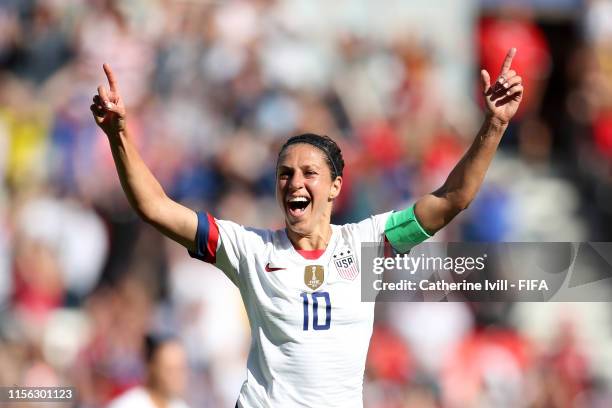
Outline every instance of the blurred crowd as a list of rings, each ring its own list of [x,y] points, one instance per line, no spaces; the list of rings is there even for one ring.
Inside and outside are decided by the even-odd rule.
[[[521,109],[509,128],[476,202],[434,239],[444,241],[612,241],[612,3],[603,0],[570,3],[562,12],[547,2],[461,1],[269,0],[1,0],[0,5],[0,385],[75,385],[79,399],[70,406],[98,408],[146,381],[147,365],[142,352],[146,333],[175,334],[186,352],[188,365],[182,397],[191,407],[233,407],[244,377],[249,340],[248,325],[237,289],[215,268],[189,258],[187,252],[138,220],[121,191],[105,136],[96,127],[88,107],[99,83],[104,83],[102,63],[113,66],[128,109],[129,127],[141,154],[169,195],[194,209],[207,209],[216,217],[258,227],[280,228],[283,218],[273,199],[276,151],[288,136],[305,132],[328,134],[340,143],[347,165],[342,195],[335,206],[334,223],[357,221],[372,214],[403,207],[440,186],[477,132],[481,116],[479,66],[496,75],[508,47],[519,48],[513,66],[524,79],[526,94]],[[379,305],[367,366],[364,392],[365,408],[452,407],[612,407],[612,316],[608,303],[542,304],[385,303]],[[545,11],[531,4],[547,3]]]

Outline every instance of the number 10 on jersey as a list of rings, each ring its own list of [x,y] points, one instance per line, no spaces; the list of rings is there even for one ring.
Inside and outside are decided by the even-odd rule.
[[[312,303],[312,328],[315,330],[329,330],[331,323],[331,302],[329,292],[314,292],[310,294],[312,302],[309,301],[309,294],[302,291],[301,296],[303,300],[303,331],[309,331],[310,315],[310,308]],[[325,324],[319,324],[319,299],[324,299],[325,303]]]

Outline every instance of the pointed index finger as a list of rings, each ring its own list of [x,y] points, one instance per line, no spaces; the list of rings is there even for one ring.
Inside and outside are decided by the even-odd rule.
[[[110,91],[114,92],[118,91],[118,86],[114,74],[109,65],[105,63],[104,65],[103,63],[103,68],[109,83]]]
[[[517,50],[513,46],[508,52],[506,56],[502,66],[501,73],[502,75],[508,72],[511,66],[512,61],[515,55]]]

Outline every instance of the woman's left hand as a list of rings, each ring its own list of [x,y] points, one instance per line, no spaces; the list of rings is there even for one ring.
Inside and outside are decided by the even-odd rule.
[[[481,76],[483,87],[483,91],[486,104],[487,116],[497,120],[503,125],[507,125],[516,112],[522,99],[523,93],[522,79],[515,71],[511,69],[511,64],[516,52],[516,48],[511,48],[508,52],[502,66],[500,74],[492,86],[489,73],[485,70],[481,70]]]

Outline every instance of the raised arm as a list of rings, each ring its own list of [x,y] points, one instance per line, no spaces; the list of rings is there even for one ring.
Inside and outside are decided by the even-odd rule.
[[[117,172],[123,189],[131,205],[141,218],[155,227],[165,235],[191,250],[195,249],[195,240],[197,225],[197,216],[195,212],[170,199],[165,193],[162,187],[148,168],[137,151],[129,136],[126,125],[126,112],[114,74],[108,65],[104,64],[103,68],[109,83],[109,92],[102,84],[98,88],[98,94],[93,97],[93,103],[90,107],[97,125],[104,131],[108,138]]]
[[[514,47],[507,52],[500,74],[495,83],[491,86],[489,73],[485,70],[481,71],[482,86],[486,104],[485,119],[477,135],[469,149],[451,172],[443,186],[434,192],[423,197],[417,201],[415,208],[415,214],[421,226],[430,234],[434,233],[446,225],[461,211],[468,207],[479,189],[505,130],[509,122],[516,112],[521,101],[523,93],[522,79],[511,67],[512,60],[516,52]]]

